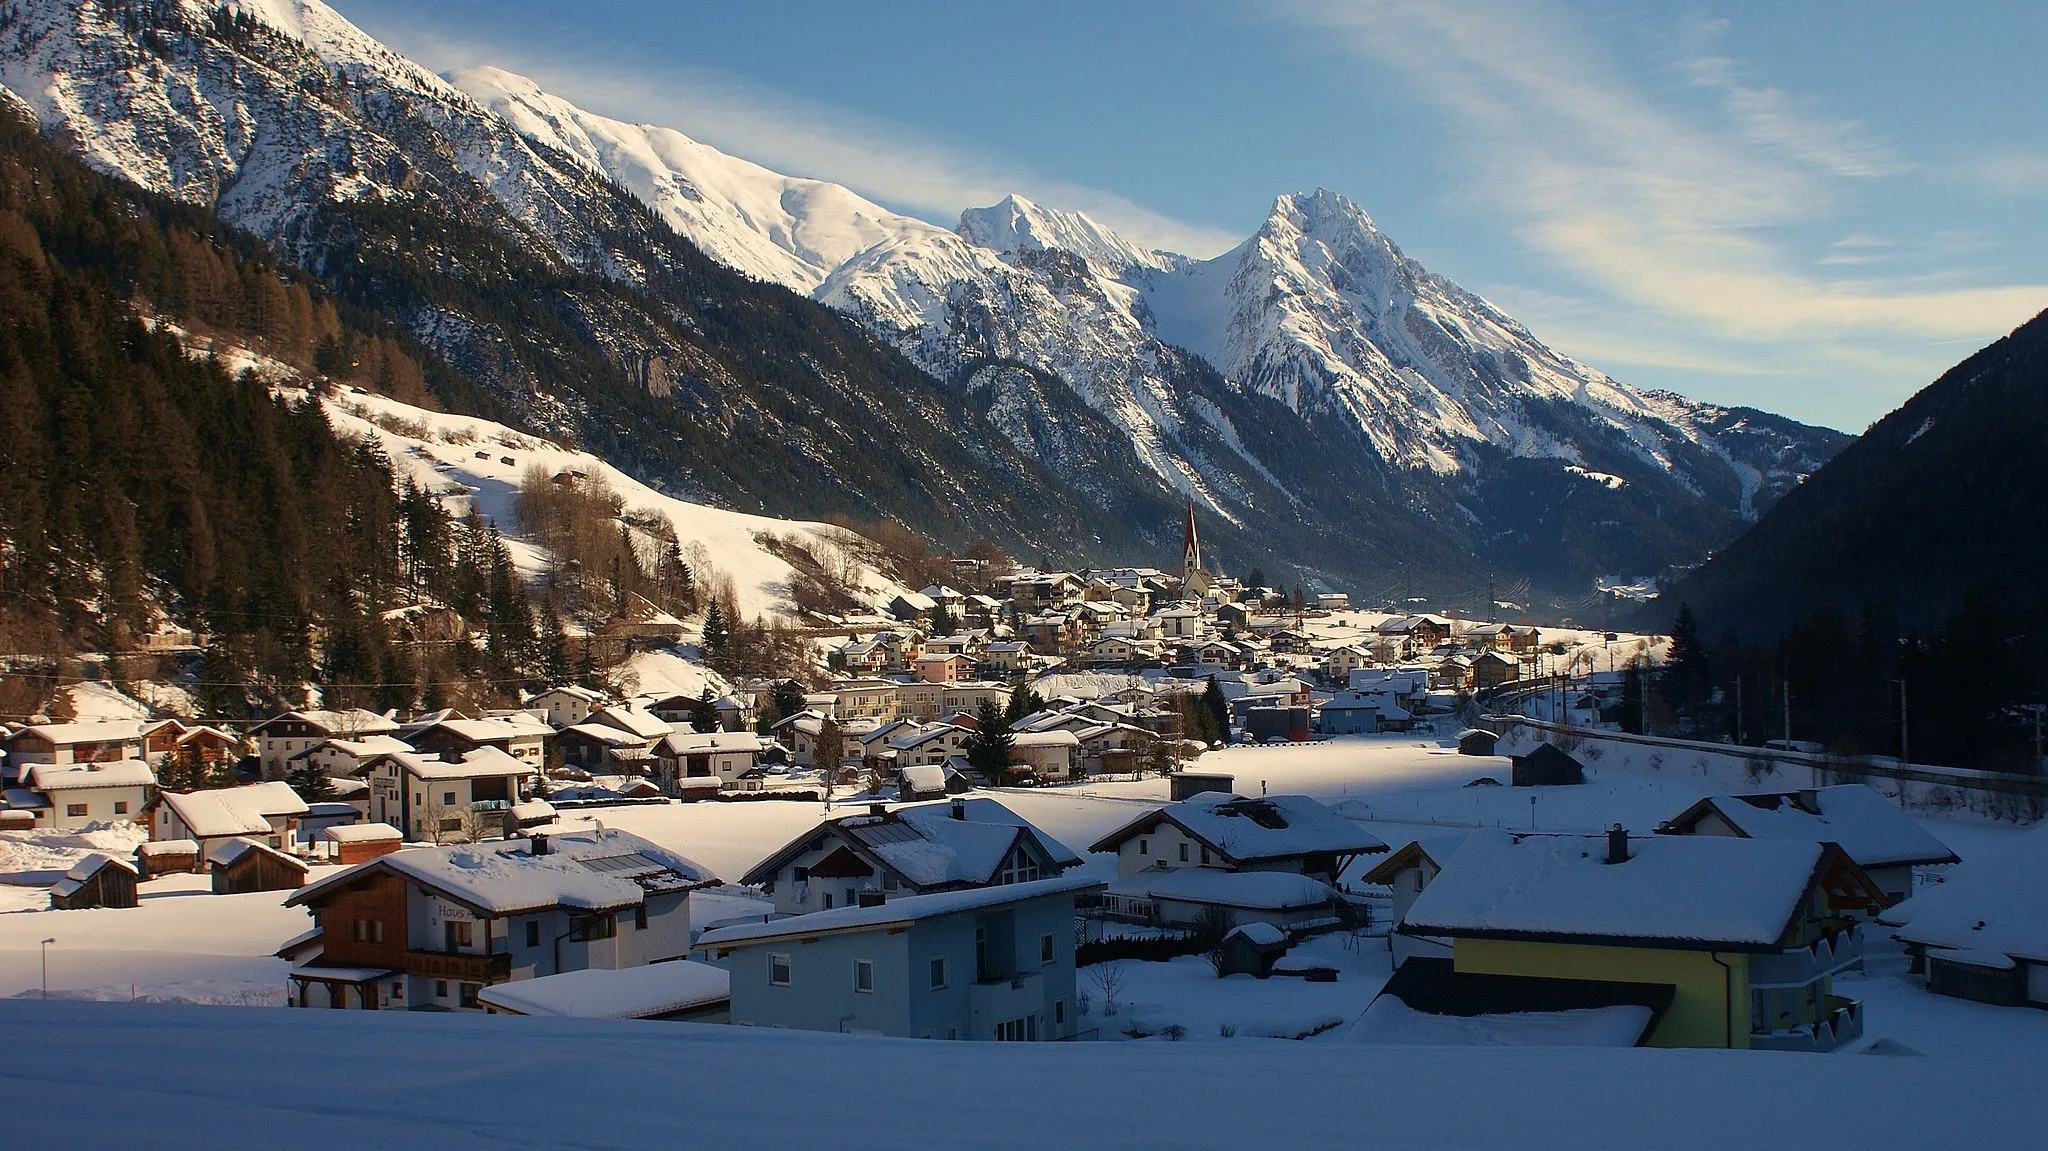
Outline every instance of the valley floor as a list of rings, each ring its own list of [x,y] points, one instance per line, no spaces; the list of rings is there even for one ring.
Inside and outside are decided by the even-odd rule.
[[[0,867],[15,873],[0,889],[0,998],[0,1036],[39,1057],[0,1094],[36,1089],[100,1115],[124,1113],[97,1100],[174,1092],[173,1115],[221,1114],[250,1136],[319,1121],[334,1141],[359,1136],[397,1142],[559,1144],[574,1131],[606,1147],[674,1140],[670,1127],[753,1142],[816,1105],[838,1144],[936,1146],[972,1129],[976,1141],[1296,1145],[1367,1127],[1434,1145],[1540,1140],[1542,1131],[1658,1130],[1706,1146],[1742,1131],[1788,1133],[1815,1122],[1812,1099],[1856,1099],[1870,1104],[1827,1108],[1827,1133],[1873,1146],[1958,1142],[2025,1143],[2000,1116],[2048,1069],[2048,1014],[1931,996],[1906,976],[1898,945],[1874,931],[1867,972],[1842,978],[1840,992],[1866,1001],[1865,1043],[1930,1059],[1884,1059],[1692,1052],[1375,1051],[1341,1042],[1390,972],[1382,917],[1366,937],[1326,936],[1295,947],[1289,960],[1336,969],[1337,982],[1215,977],[1204,957],[1126,965],[1113,1016],[1088,968],[1081,974],[1097,1038],[1145,1042],[1030,1050],[756,1033],[690,1026],[323,1012],[213,1012],[126,1003],[280,1004],[286,965],[269,953],[310,924],[278,894],[213,897],[197,875],[146,882],[140,909],[48,912],[43,884],[87,849],[116,849],[134,835],[115,829],[29,843],[21,833],[0,833]],[[1506,760],[1462,756],[1415,734],[1224,750],[1202,757],[1201,770],[1233,773],[1239,792],[1306,793],[1330,802],[1392,845],[1482,826],[1592,832],[1619,821],[1640,834],[1723,782],[1688,772],[1593,767],[1586,786],[1537,791],[1469,784],[1482,776],[1505,782]],[[823,817],[857,811],[861,804],[764,801],[606,809],[582,814],[681,851],[728,880]],[[1001,800],[1078,851],[1167,796],[1163,779],[1001,791]],[[836,1082],[847,1089],[693,1093],[685,1111],[622,1111],[625,1093],[652,1089],[645,1075],[616,1076],[603,1067],[673,1065],[686,1083],[713,1072],[721,1082]],[[2021,832],[2011,824],[1929,816],[1924,823],[1966,858]],[[692,897],[696,924],[765,911],[753,892],[723,887]],[[325,1066],[319,1091],[272,1082],[314,1050]],[[444,1120],[423,1100],[446,1089],[495,1103]],[[50,998],[119,1001],[115,1006],[39,1004],[41,940],[48,938]],[[475,1061],[476,1044],[516,1033],[517,1047],[485,1068]],[[865,1071],[846,1077],[838,1042],[863,1042]],[[1914,1099],[1903,1123],[1879,1122],[1880,1100]],[[550,1084],[546,1109],[516,1104],[534,1083]],[[1090,856],[1082,873],[1110,879],[1112,857]],[[118,1042],[123,1071],[91,1083]],[[1132,1106],[1169,1084],[1173,1107]],[[130,1142],[110,1120],[93,1142]],[[206,1059],[152,1056],[183,1045]],[[1458,1103],[1483,1085],[1486,1109]],[[857,1115],[830,1104],[859,1097]],[[993,1120],[1017,1106],[1014,1128]],[[1049,1092],[1058,1108],[1026,1105]],[[389,1097],[377,1106],[339,1101]]]

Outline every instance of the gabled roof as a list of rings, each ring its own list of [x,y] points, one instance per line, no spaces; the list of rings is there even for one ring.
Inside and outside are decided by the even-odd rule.
[[[1076,895],[1101,889],[1102,883],[1084,878],[1065,876],[1022,883],[892,898],[879,905],[843,907],[759,923],[738,924],[705,932],[697,941],[698,947],[724,947],[849,931],[866,931],[910,925],[924,919],[1003,906],[1054,895]]]
[[[630,705],[613,705],[594,712],[589,716],[586,722],[614,727],[632,734],[644,740],[653,741],[671,734],[674,729],[670,723],[641,708]]]
[[[227,867],[252,854],[262,854],[284,862],[304,873],[308,869],[303,862],[278,850],[244,837],[232,837],[216,842],[207,850],[206,859],[209,864]]]
[[[87,855],[74,864],[51,889],[51,895],[67,896],[76,892],[104,868],[113,867],[122,870],[132,877],[138,874],[138,870],[133,864],[103,853],[95,852]]]
[[[1109,894],[1150,899],[1214,904],[1219,906],[1254,910],[1291,910],[1328,905],[1342,898],[1334,887],[1308,876],[1282,871],[1229,871],[1200,867],[1147,869],[1107,885]]]
[[[531,703],[551,695],[564,695],[594,704],[602,704],[608,697],[603,693],[576,684],[551,687],[527,697],[526,702]]]
[[[360,762],[354,774],[363,775],[379,764],[390,761],[400,767],[403,773],[422,780],[452,780],[529,775],[536,771],[534,767],[513,757],[497,746],[481,746],[452,759],[433,754],[389,752],[378,754]]]
[[[1390,885],[1403,870],[1426,863],[1440,871],[1448,860],[1462,845],[1465,836],[1459,835],[1432,836],[1428,841],[1414,840],[1393,851],[1360,876],[1358,882],[1367,884]]]
[[[43,763],[21,764],[21,786],[46,792],[121,787],[141,787],[156,784],[154,769],[141,760],[120,760],[100,763],[59,765]]]
[[[306,723],[320,729],[328,735],[363,736],[375,734],[391,734],[400,730],[400,724],[386,716],[364,709],[357,708],[340,711],[311,709],[290,711],[270,718],[250,729],[250,735],[258,735],[274,724],[293,721]]]
[[[139,737],[144,724],[135,720],[37,724],[22,729],[16,736],[27,734],[36,736],[58,745],[135,740]]]
[[[881,817],[865,814],[824,822],[753,867],[741,880],[746,884],[772,883],[779,871],[822,835],[838,839],[869,864],[892,871],[915,889],[986,885],[994,878],[1014,846],[1028,842],[1057,867],[1073,867],[1082,861],[1070,849],[994,799],[977,798],[898,807]],[[954,801],[961,804],[962,819],[952,819]]]
[[[656,745],[657,753],[665,752],[671,756],[717,752],[760,753],[765,747],[760,737],[750,732],[679,732],[670,735]]]
[[[480,719],[452,718],[438,720],[404,729],[404,739],[415,742],[435,731],[445,731],[473,744],[479,745],[525,738],[542,737],[552,734],[554,730],[547,724],[521,713],[515,716],[495,717]]]
[[[170,809],[194,836],[202,838],[251,834],[269,835],[272,830],[268,817],[302,815],[309,812],[308,804],[287,784],[280,781],[268,781],[244,786],[188,793],[160,792],[156,801]]]
[[[1606,836],[1520,835],[1482,828],[1473,835],[1418,897],[1399,929],[1402,933],[1702,950],[1775,951],[1807,909],[1815,888],[1833,865],[1847,867],[1874,896],[1875,890],[1834,845],[1794,840],[1749,840],[1717,836],[1655,836],[1629,840],[1629,859],[1609,865]]]
[[[1386,852],[1388,845],[1313,798],[1300,795],[1275,795],[1249,799],[1229,793],[1208,793],[1157,808],[1123,826],[1089,847],[1094,852],[1114,852],[1128,839],[1167,821],[1222,855],[1225,860],[1240,863],[1291,858],[1313,853],[1353,854]]]
[[[577,911],[608,911],[640,904],[647,893],[680,892],[718,882],[706,868],[640,837],[613,828],[549,836],[547,854],[535,856],[527,839],[397,851],[322,878],[300,889],[286,900],[286,906],[321,905],[336,892],[380,874],[394,874],[481,914],[498,916],[560,907]]]
[[[721,1003],[730,998],[730,975],[725,969],[689,960],[678,960],[617,969],[592,968],[490,985],[478,992],[478,999],[491,1006],[520,1015],[580,1018],[648,1018]]]
[[[1869,786],[1853,783],[1800,791],[1705,797],[1668,822],[1670,830],[1687,835],[1711,814],[1718,816],[1742,837],[1756,839],[1804,839],[1837,843],[1860,867],[1945,864],[1958,862],[1958,857],[1927,830]]]
[[[2048,964],[2048,827],[2039,827],[2010,839],[1960,865],[1943,883],[1918,889],[1918,893],[1880,914],[1881,923],[1899,927],[1897,938],[1954,953],[1954,957],[1985,966],[2010,967],[2010,956]]]

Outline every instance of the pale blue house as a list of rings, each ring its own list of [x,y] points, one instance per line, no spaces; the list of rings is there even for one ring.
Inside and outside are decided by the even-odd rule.
[[[923,1038],[1034,1041],[1073,1039],[1078,1032],[1075,957],[1075,897],[1101,890],[1102,883],[1076,877],[1058,878],[881,900],[879,893],[860,905],[707,931],[696,944],[730,963],[731,1019],[734,1024]]]

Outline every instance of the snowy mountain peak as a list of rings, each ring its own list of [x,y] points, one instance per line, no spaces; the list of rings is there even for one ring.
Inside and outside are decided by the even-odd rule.
[[[1005,254],[1058,249],[1075,253],[1113,275],[1139,267],[1168,269],[1180,259],[1167,253],[1147,251],[1079,211],[1047,208],[1013,193],[990,207],[963,210],[957,231],[967,242]]]

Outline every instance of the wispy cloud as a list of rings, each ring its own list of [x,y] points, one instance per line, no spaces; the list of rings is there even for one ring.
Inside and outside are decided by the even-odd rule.
[[[1243,239],[1224,230],[1174,218],[1102,189],[1045,176],[966,142],[941,139],[901,124],[763,88],[715,71],[685,68],[639,73],[610,62],[589,62],[533,53],[530,48],[465,37],[457,40],[427,26],[379,27],[379,32],[417,61],[443,71],[490,64],[527,76],[544,89],[603,116],[671,128],[727,152],[785,173],[842,183],[893,208],[951,227],[965,207],[985,206],[1015,192],[1051,206],[1081,211],[1141,244],[1204,257],[1221,252]]]
[[[1687,84],[1721,92],[1726,121],[1713,125],[1660,105],[1564,13],[1538,2],[1492,0],[1276,0],[1276,10],[1376,66],[1406,76],[1414,90],[1452,116],[1477,170],[1472,195],[1510,216],[1521,238],[1573,276],[1626,307],[1644,307],[1706,326],[1718,335],[1752,341],[1829,340],[1857,329],[1940,337],[2000,332],[2048,303],[2048,285],[1976,285],[1827,274],[1832,265],[1800,261],[1783,246],[1782,228],[1830,220],[1835,210],[1835,180],[1879,178],[1908,170],[1905,159],[1853,121],[1828,115],[1803,97],[1744,83],[1737,62],[1707,50],[1682,53],[1678,65]],[[1687,29],[1698,47],[1712,48],[1720,29],[1708,21]]]
[[[2012,147],[1997,151],[1978,160],[1971,168],[1982,185],[1997,194],[2011,196],[2037,196],[2048,192],[2048,151],[2023,147]]]

